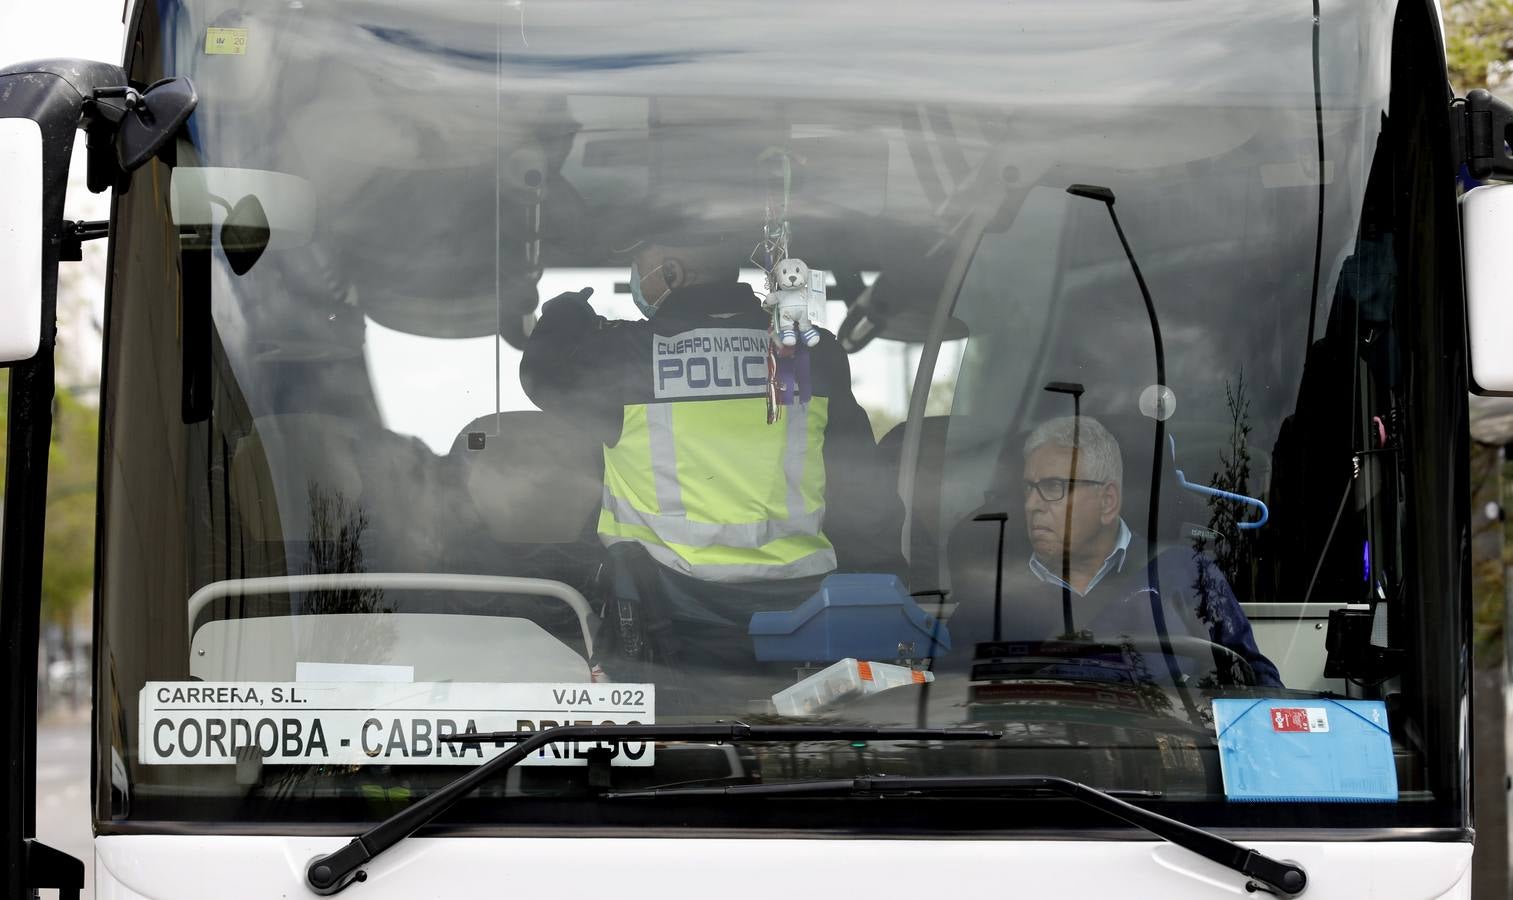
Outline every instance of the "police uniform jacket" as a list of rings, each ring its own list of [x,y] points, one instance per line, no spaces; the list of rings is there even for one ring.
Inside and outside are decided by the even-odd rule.
[[[542,410],[573,417],[605,445],[605,496],[598,531],[606,544],[632,539],[646,546],[655,559],[684,574],[712,581],[760,581],[821,575],[830,570],[898,571],[902,515],[894,471],[882,462],[867,417],[852,395],[848,357],[827,331],[810,353],[812,401],[785,407],[779,423],[766,422],[768,314],[748,286],[733,282],[690,286],[671,292],[650,321],[608,320],[595,314],[584,294],[563,294],[547,303],[524,352],[521,373],[525,392]]]

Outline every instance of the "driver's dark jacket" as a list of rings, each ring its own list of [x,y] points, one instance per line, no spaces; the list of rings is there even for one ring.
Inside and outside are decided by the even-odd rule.
[[[1089,632],[1094,641],[1116,644],[1123,638],[1159,638],[1160,634],[1183,635],[1209,641],[1232,650],[1250,664],[1260,685],[1282,687],[1278,669],[1258,648],[1250,624],[1226,578],[1208,554],[1188,547],[1172,547],[1157,552],[1152,579],[1146,564],[1146,540],[1138,534],[1110,560],[1110,570],[1083,596],[1071,594],[1074,629]],[[1043,641],[1064,633],[1061,585],[1043,581],[1025,571],[1024,577],[1013,579],[1014,590],[1004,593],[1003,635],[1006,640]],[[1152,677],[1159,681],[1168,680],[1165,660],[1147,660]],[[1173,661],[1186,672],[1193,666],[1176,656]],[[1152,604],[1153,591],[1161,602]]]

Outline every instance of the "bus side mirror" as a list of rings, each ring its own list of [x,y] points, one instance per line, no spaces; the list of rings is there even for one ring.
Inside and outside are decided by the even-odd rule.
[[[1467,191],[1461,199],[1465,281],[1471,386],[1474,393],[1490,395],[1513,395],[1513,353],[1508,352],[1513,343],[1513,255],[1507,251],[1513,244],[1513,184],[1489,184]]]
[[[43,200],[43,137],[39,123],[27,118],[0,118],[0,198],[6,198],[0,205],[0,364],[24,361],[36,355],[40,348],[42,334],[44,221]]]
[[[57,263],[84,237],[79,228],[68,229],[61,218],[76,130],[83,129],[88,133],[89,188],[97,193],[113,186],[125,191],[129,174],[168,146],[196,107],[197,94],[187,78],[166,79],[139,91],[129,84],[120,66],[87,60],[53,59],[17,63],[0,68],[0,367],[30,360],[42,351],[55,304]],[[103,231],[89,229],[91,237],[103,236]],[[255,216],[248,214],[248,222],[255,227]]]
[[[187,78],[176,77],[158,81],[139,94],[126,87],[124,91],[127,107],[119,122],[116,143],[121,168],[128,174],[145,164],[175,137],[197,105],[198,97],[192,84]],[[108,91],[96,91],[96,98],[108,95]]]

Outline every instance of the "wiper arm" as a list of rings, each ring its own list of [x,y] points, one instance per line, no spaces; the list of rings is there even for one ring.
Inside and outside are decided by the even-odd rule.
[[[335,852],[315,858],[307,867],[306,880],[314,893],[332,895],[367,877],[360,867],[415,832],[487,780],[501,774],[547,744],[578,741],[688,741],[718,743],[805,742],[809,741],[998,740],[1003,732],[968,729],[934,729],[891,727],[856,727],[789,725],[765,726],[734,722],[690,725],[636,725],[562,726],[544,731],[461,733],[438,738],[453,743],[517,743],[505,752],[473,768],[430,795],[372,827]]]
[[[1043,776],[860,776],[855,778],[805,781],[784,783],[664,788],[610,793],[605,798],[628,799],[711,796],[890,795],[924,795],[962,791],[1053,794],[1071,798],[1143,829],[1174,844],[1249,877],[1253,884],[1246,887],[1291,897],[1302,893],[1307,884],[1306,873],[1296,864],[1275,860],[1253,849],[1242,846],[1220,836],[1132,804],[1111,793],[1066,778]],[[1119,791],[1127,796],[1154,798],[1149,792]]]

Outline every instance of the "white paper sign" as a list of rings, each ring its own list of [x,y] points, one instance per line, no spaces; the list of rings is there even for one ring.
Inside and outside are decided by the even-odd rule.
[[[809,298],[809,316],[813,325],[820,326],[824,324],[824,317],[827,306],[827,273],[823,270],[810,270]]]
[[[367,682],[410,683],[414,681],[414,666],[333,663],[297,661],[295,682]]]
[[[337,683],[286,682],[148,682],[139,695],[139,752],[142,763],[153,765],[224,765],[237,763],[238,754],[262,759],[265,764],[404,765],[477,765],[514,745],[464,744],[441,741],[440,737],[467,732],[538,731],[565,725],[646,724],[654,723],[654,685],[645,684]],[[654,761],[653,744],[642,742],[588,742],[547,744],[519,765],[582,766],[595,746],[610,748],[612,766],[651,766]]]

